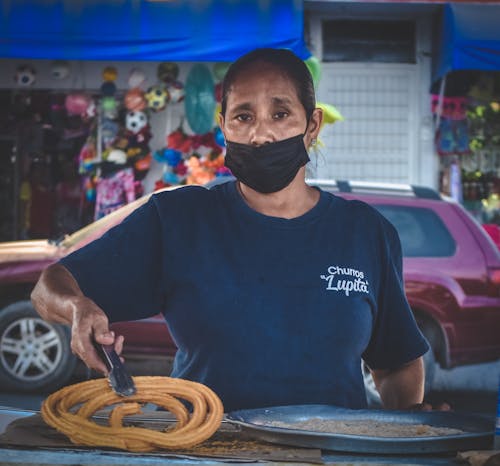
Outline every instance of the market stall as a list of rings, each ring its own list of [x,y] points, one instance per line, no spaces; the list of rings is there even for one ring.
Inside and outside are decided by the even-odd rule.
[[[500,14],[500,4],[486,4],[476,5],[455,3],[445,5],[439,28],[441,32],[435,53],[433,76],[432,109],[435,119],[436,151],[440,158],[441,172],[441,190],[461,202],[482,223],[500,223],[500,36],[498,32],[498,18]]]
[[[303,6],[301,1],[287,0],[256,2],[234,2],[229,0],[150,2],[100,2],[31,0],[24,2],[2,2],[0,9],[0,61],[3,72],[0,78],[0,92],[2,100],[0,146],[4,180],[2,184],[1,240],[28,238],[58,238],[160,186],[191,183],[204,183],[216,176],[227,174],[223,164],[224,141],[216,126],[221,81],[230,62],[253,47],[288,47],[306,61],[311,55],[303,40]]]

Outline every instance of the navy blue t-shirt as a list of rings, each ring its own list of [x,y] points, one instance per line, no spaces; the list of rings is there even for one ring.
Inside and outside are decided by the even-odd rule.
[[[172,376],[198,381],[210,386],[222,399],[226,411],[269,406],[315,403],[355,408],[367,407],[360,362],[363,358],[372,369],[395,368],[424,354],[429,348],[416,325],[404,293],[400,242],[394,227],[372,207],[360,201],[348,201],[321,190],[318,204],[302,216],[290,219],[265,216],[251,209],[241,197],[233,181],[210,189],[191,186],[153,195],[149,201],[99,239],[61,260],[75,277],[84,293],[95,301],[107,314],[111,322],[141,319],[162,311],[178,349]]]

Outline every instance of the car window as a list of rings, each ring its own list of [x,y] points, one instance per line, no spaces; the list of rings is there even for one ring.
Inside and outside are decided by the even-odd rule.
[[[451,256],[455,253],[456,245],[454,240],[447,228],[437,214],[431,209],[416,207],[385,205],[374,205],[395,227],[399,234],[401,242],[404,257],[444,257]]]

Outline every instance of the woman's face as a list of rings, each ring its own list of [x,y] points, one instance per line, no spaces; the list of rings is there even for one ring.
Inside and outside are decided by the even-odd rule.
[[[220,125],[225,138],[229,141],[257,146],[286,139],[306,132],[304,139],[305,146],[309,147],[312,138],[317,136],[321,119],[321,110],[316,109],[308,126],[305,110],[298,97],[296,89],[292,81],[285,76],[280,70],[267,63],[260,63],[254,65],[249,69],[238,76],[229,90],[225,115],[220,115]]]

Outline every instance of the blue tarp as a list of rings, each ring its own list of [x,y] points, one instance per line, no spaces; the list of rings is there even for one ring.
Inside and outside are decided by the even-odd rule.
[[[232,61],[242,54],[256,47],[278,47],[291,49],[304,60],[311,55],[303,41],[303,0],[297,0],[60,0],[0,0],[0,58],[145,61]]]
[[[458,4],[445,4],[440,40],[433,68],[433,82],[451,71],[460,70],[471,70],[500,71],[500,4]]]

